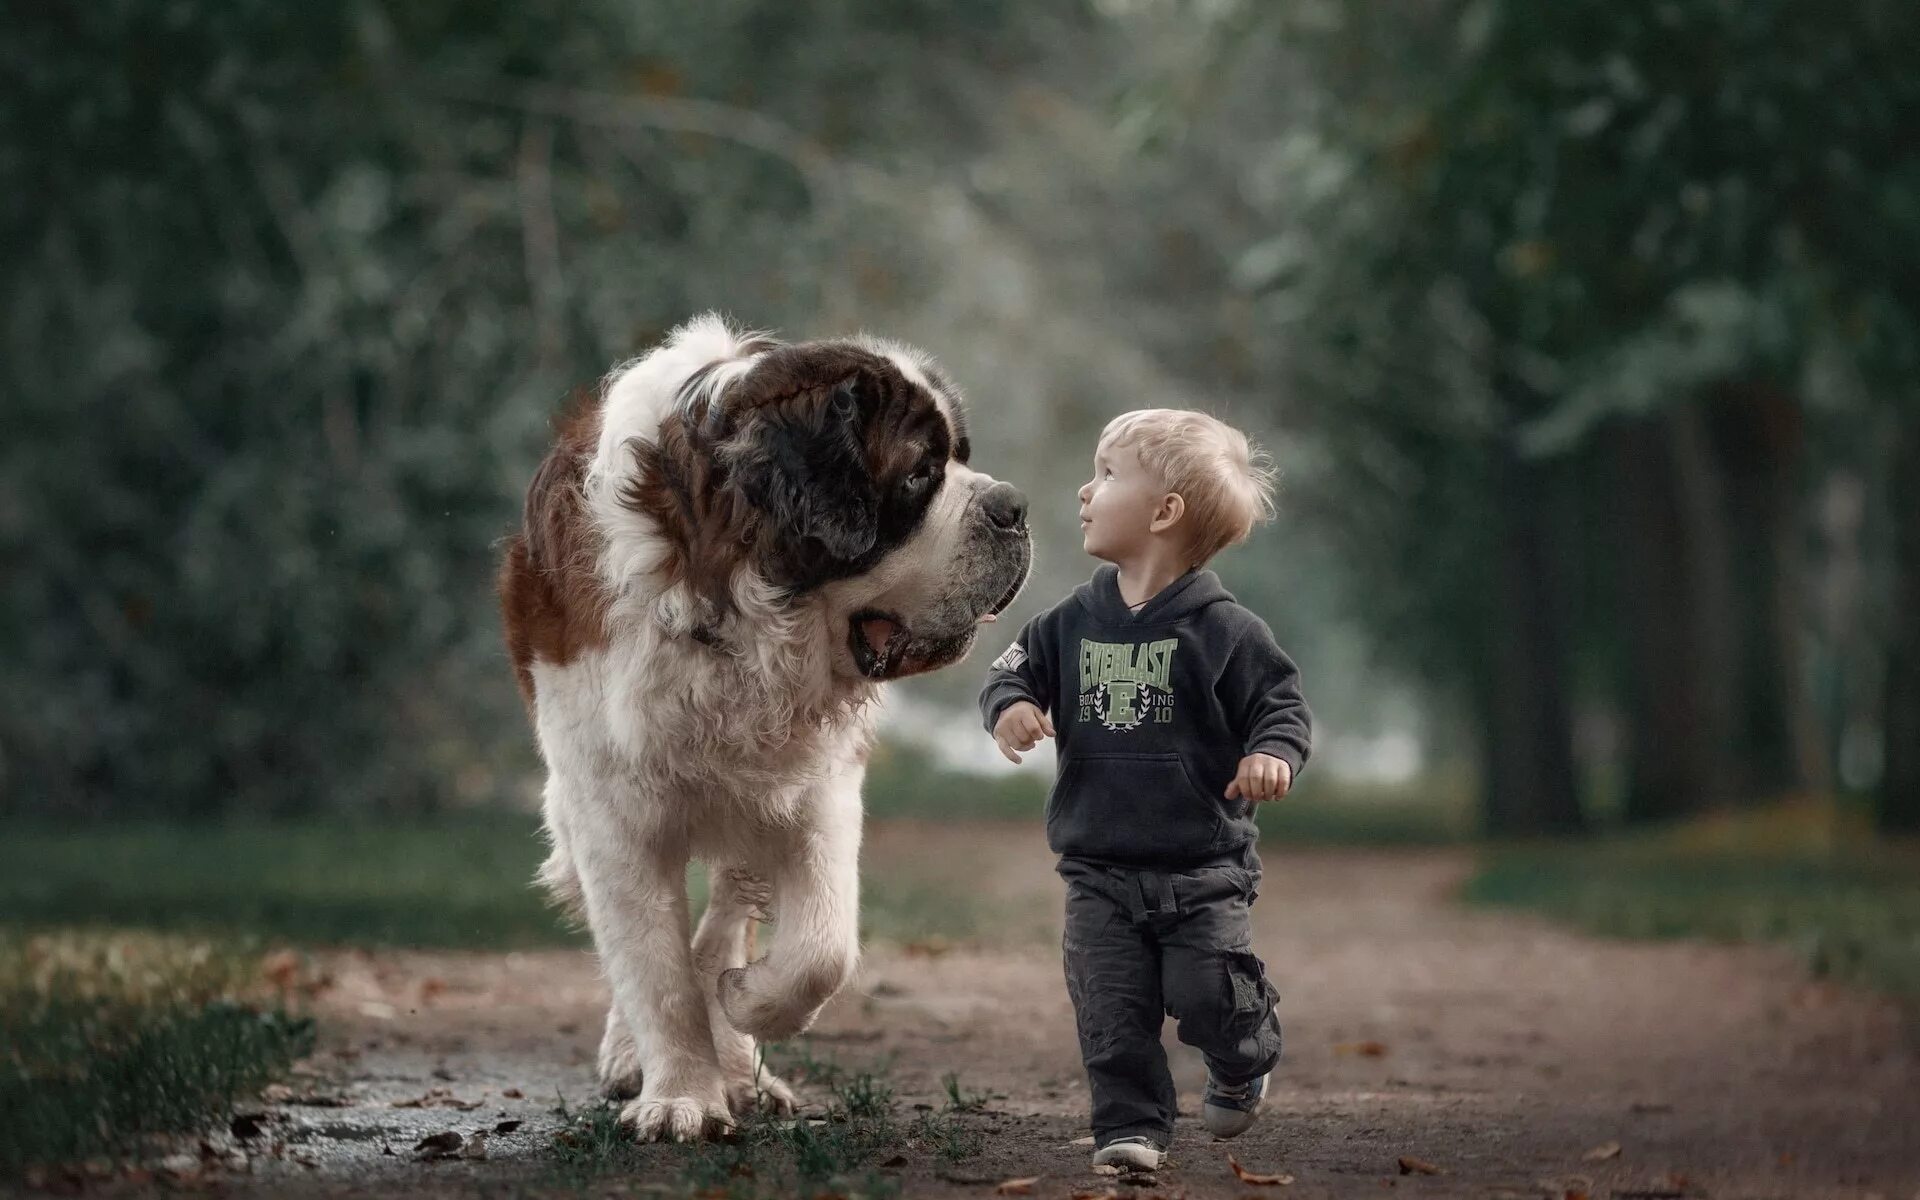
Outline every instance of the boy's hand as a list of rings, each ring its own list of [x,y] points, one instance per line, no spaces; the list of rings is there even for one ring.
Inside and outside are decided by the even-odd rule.
[[[1018,765],[1022,760],[1018,751],[1030,751],[1041,738],[1054,736],[1054,728],[1046,714],[1030,701],[1016,701],[1004,709],[996,721],[993,736],[997,746],[1005,757]]]
[[[1289,792],[1292,780],[1292,769],[1284,759],[1262,753],[1253,753],[1240,760],[1235,778],[1226,788],[1224,797],[1230,800],[1244,798],[1255,803],[1282,798]]]

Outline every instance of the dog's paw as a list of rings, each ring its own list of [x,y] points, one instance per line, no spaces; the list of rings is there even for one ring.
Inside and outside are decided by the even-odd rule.
[[[757,1076],[735,1079],[729,1083],[727,1091],[729,1109],[737,1119],[756,1111],[779,1116],[786,1116],[795,1113],[798,1103],[796,1095],[787,1083],[770,1072],[762,1070]]]
[[[805,1032],[825,1003],[850,975],[850,967],[833,966],[808,974],[789,986],[774,985],[773,994],[768,994],[770,979],[766,963],[723,971],[717,978],[717,993],[723,1013],[735,1029],[764,1043],[783,1041]]]
[[[622,1110],[620,1120],[642,1142],[663,1141],[684,1142],[722,1137],[733,1128],[733,1121],[726,1104],[706,1101],[691,1097],[643,1097],[629,1101]]]
[[[603,1039],[598,1058],[597,1076],[602,1095],[611,1100],[627,1100],[641,1095],[644,1081],[637,1046],[634,1039],[623,1027],[610,1024],[608,1032]]]

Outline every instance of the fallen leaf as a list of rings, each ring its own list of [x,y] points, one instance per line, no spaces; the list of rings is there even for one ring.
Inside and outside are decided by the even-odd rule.
[[[1234,1175],[1244,1184],[1259,1186],[1290,1185],[1295,1181],[1292,1175],[1276,1173],[1272,1174],[1257,1173],[1248,1170],[1240,1164],[1233,1154],[1229,1152],[1227,1156],[1228,1163]]]
[[[417,1158],[426,1159],[445,1157],[460,1152],[466,1141],[458,1132],[449,1130],[423,1137],[414,1147]]]
[[[285,949],[268,954],[261,962],[261,975],[281,991],[290,990],[297,982],[302,962],[301,956],[293,950]]]
[[[1120,1194],[1116,1189],[1110,1187],[1102,1191],[1097,1192],[1088,1190],[1070,1192],[1070,1200],[1119,1200]]]
[[[430,976],[419,981],[418,994],[419,1003],[423,1005],[429,1005],[448,989],[444,979],[434,976]]]
[[[1042,1176],[1008,1179],[1001,1182],[994,1189],[995,1195],[1027,1195],[1032,1193],[1035,1185]]]
[[[523,1124],[522,1120],[516,1119],[498,1121],[492,1130],[496,1134],[508,1134],[514,1132]]]
[[[1402,1156],[1397,1159],[1398,1170],[1401,1175],[1419,1174],[1424,1175],[1440,1175],[1445,1173],[1441,1167],[1421,1159],[1409,1156]]]
[[[896,1154],[891,1157],[880,1164],[884,1168],[898,1168],[906,1165],[909,1160],[902,1154]]]
[[[503,1090],[501,1094],[503,1098],[512,1099],[523,1099],[524,1095],[523,1090],[516,1088],[509,1088]]]
[[[390,1107],[401,1108],[446,1108],[464,1111],[470,1111],[483,1105],[483,1100],[464,1101],[453,1095],[450,1089],[435,1087],[423,1095],[412,1099],[392,1102]]]
[[[1388,1048],[1384,1043],[1374,1040],[1340,1043],[1334,1046],[1335,1055],[1356,1055],[1362,1057],[1376,1058],[1383,1057],[1388,1053]]]
[[[1612,1140],[1595,1147],[1587,1152],[1582,1156],[1584,1161],[1605,1161],[1618,1157],[1622,1150],[1621,1144],[1616,1140]]]
[[[241,1113],[233,1117],[229,1126],[231,1134],[238,1140],[245,1141],[260,1137],[264,1131],[265,1114]]]

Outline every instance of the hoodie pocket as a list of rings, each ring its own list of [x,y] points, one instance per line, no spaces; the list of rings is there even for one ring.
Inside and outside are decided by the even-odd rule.
[[[1056,853],[1121,861],[1160,861],[1203,854],[1221,841],[1225,822],[1221,807],[1194,784],[1178,754],[1157,755],[1075,755],[1063,766],[1048,807],[1047,830],[1049,846]]]

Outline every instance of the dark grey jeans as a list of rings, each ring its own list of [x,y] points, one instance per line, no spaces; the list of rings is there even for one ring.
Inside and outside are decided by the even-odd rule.
[[[1164,1013],[1176,1019],[1179,1040],[1200,1050],[1215,1078],[1234,1085],[1269,1072],[1281,1057],[1281,1029],[1276,1010],[1277,994],[1250,945],[1249,907],[1256,896],[1259,873],[1239,866],[1219,866],[1172,873],[1124,869],[1062,859],[1058,868],[1067,885],[1064,939],[1065,972],[1088,1076],[1096,1147],[1127,1136],[1147,1135],[1163,1147],[1170,1144],[1177,1103],[1160,1038]]]

